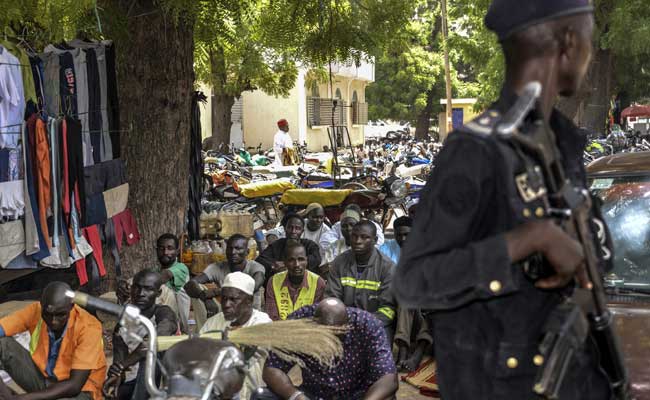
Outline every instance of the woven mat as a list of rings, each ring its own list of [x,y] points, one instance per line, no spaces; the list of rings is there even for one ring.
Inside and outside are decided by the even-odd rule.
[[[430,397],[439,397],[438,386],[436,376],[436,364],[434,359],[430,358],[425,358],[418,368],[418,369],[402,377],[402,380],[418,388],[422,395]]]

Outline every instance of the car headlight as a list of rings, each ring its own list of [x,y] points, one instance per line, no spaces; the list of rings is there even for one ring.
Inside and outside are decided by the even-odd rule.
[[[408,188],[406,180],[401,179],[397,179],[391,184],[390,189],[392,196],[395,197],[399,198],[406,197],[408,194]]]

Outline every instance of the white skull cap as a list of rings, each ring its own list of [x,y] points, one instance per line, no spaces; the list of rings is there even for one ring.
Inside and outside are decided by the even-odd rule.
[[[226,276],[223,283],[222,288],[234,288],[239,290],[247,294],[252,296],[254,293],[255,282],[253,278],[247,274],[240,272],[235,272],[227,275]]]

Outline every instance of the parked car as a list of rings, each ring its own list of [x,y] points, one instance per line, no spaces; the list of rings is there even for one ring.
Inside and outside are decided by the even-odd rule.
[[[364,129],[364,136],[367,138],[384,138],[390,133],[394,135],[408,135],[410,132],[410,122],[394,122],[388,121],[378,120],[376,121],[369,121]]]
[[[614,262],[613,270],[605,276],[605,285],[608,296],[608,304],[615,317],[615,326],[620,338],[630,378],[633,399],[650,399],[650,340],[648,336],[650,332],[650,152],[638,152],[617,154],[601,158],[589,164],[587,169],[591,191],[602,200],[603,216],[609,228],[613,240]]]

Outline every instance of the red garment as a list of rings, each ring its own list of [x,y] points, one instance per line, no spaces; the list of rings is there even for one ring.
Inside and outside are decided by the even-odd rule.
[[[99,234],[98,225],[94,225],[82,229],[84,236],[92,248],[93,250],[93,256],[98,266],[99,270],[100,276],[106,276],[106,270],[103,261],[102,243]]]
[[[47,223],[47,213],[51,206],[52,201],[51,194],[51,168],[50,151],[47,136],[47,128],[45,123],[41,118],[37,118],[36,123],[35,137],[36,151],[36,167],[35,172],[37,197],[39,208],[40,223],[44,238],[48,248],[52,248],[51,240]]]
[[[75,266],[80,285],[81,286],[85,285],[89,281],[87,273],[86,265],[86,261],[85,258],[83,258],[75,262]]]
[[[127,209],[122,212],[112,217],[115,228],[116,239],[118,250],[121,250],[122,240],[124,236],[128,245],[132,245],[136,243],[140,240],[140,236],[135,219],[129,209]]]
[[[67,124],[65,119],[63,119],[62,124],[62,137],[63,171],[63,180],[62,201],[61,203],[65,214],[67,218],[68,226],[70,226],[69,216],[71,207],[69,199],[70,199],[69,177],[68,166],[68,157],[67,134]]]

